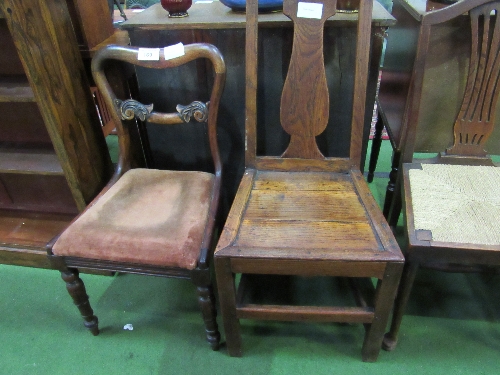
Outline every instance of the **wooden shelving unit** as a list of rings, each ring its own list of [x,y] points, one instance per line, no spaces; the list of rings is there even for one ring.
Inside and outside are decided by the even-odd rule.
[[[41,150],[27,150],[23,148],[19,149],[15,148],[4,148],[0,150],[0,173],[31,174],[40,174],[64,176],[64,174],[58,159],[53,151],[40,149]]]
[[[36,102],[34,95],[28,80],[26,76],[22,75],[15,75],[11,76],[0,76],[0,102]]]
[[[40,267],[49,267],[45,254],[45,244],[63,230],[76,214],[88,204],[108,180],[111,172],[111,164],[91,92],[88,77],[88,67],[82,58],[96,45],[85,45],[89,40],[96,44],[114,34],[110,20],[98,20],[104,15],[97,11],[92,15],[92,24],[83,24],[90,8],[89,1],[74,0],[0,0],[0,95],[0,263]],[[106,0],[98,0],[90,3],[108,7]],[[105,26],[97,28],[101,21]]]

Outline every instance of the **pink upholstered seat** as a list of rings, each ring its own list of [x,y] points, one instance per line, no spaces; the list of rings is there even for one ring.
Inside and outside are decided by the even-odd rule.
[[[141,169],[134,169],[129,171],[63,233],[53,247],[53,253],[57,255],[161,266],[178,267],[191,270],[195,268],[200,251],[202,237],[207,220],[214,175],[202,172],[187,172]]]

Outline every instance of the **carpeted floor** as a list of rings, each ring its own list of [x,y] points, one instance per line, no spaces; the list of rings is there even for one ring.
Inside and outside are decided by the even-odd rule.
[[[360,353],[364,330],[361,325],[285,323],[242,321],[244,357],[231,359],[224,348],[213,353],[205,342],[202,323],[193,287],[188,281],[131,275],[107,276],[83,275],[94,309],[100,320],[102,331],[98,337],[91,336],[83,327],[81,319],[56,271],[0,265],[0,374],[200,374],[465,374],[495,374],[499,372],[500,328],[500,275],[452,274],[424,271],[419,273],[406,317],[402,325],[400,343],[394,352],[382,352],[377,363],[361,363]],[[378,170],[381,177],[388,173],[390,161],[390,145],[384,140]],[[383,197],[387,180],[377,176],[371,187],[379,203]],[[133,330],[123,330],[124,324],[133,324]]]

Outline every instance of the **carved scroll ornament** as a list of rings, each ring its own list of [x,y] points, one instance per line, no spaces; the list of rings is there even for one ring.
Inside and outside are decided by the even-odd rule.
[[[192,116],[197,122],[205,122],[208,117],[208,111],[209,101],[206,104],[199,101],[195,101],[190,104],[185,106],[178,104],[175,109],[179,112],[179,115],[186,123],[190,121]]]
[[[140,119],[138,120],[145,121],[149,117],[153,109],[153,104],[145,105],[137,101],[132,99],[128,99],[123,101],[116,99],[115,104],[120,114],[122,120],[131,120],[135,118],[133,117]]]

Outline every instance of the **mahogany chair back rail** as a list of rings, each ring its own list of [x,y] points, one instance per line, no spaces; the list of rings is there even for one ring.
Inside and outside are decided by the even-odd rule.
[[[413,155],[415,150],[419,108],[422,95],[423,74],[415,75],[420,79],[413,79],[407,106],[408,115],[404,136],[405,141],[402,151],[402,170],[399,174],[398,180],[403,208],[407,239],[406,262],[390,331],[384,341],[384,347],[390,350],[396,346],[401,321],[418,269],[424,267],[457,272],[474,271],[500,266],[500,237],[498,228],[499,214],[498,201],[500,196],[496,187],[500,181],[500,170],[487,154],[484,148],[495,127],[495,109],[498,103],[500,68],[498,57],[500,46],[500,24],[498,17],[500,10],[500,2],[488,0],[464,0],[448,7],[428,13],[423,17],[415,68],[423,70],[432,25],[451,20],[464,14],[469,14],[472,38],[466,84],[461,106],[454,122],[450,122],[448,128],[454,135],[453,144],[433,159],[415,159]]]
[[[294,22],[294,34],[289,67],[281,95],[280,125],[290,136],[290,142],[281,156],[257,155],[257,138],[259,126],[257,119],[258,55],[258,21],[257,0],[248,0],[246,16],[246,104],[245,171],[217,246],[214,258],[228,351],[231,356],[241,356],[241,339],[239,319],[332,321],[365,323],[367,330],[362,351],[363,361],[376,361],[380,349],[384,331],[402,270],[403,258],[395,240],[368,188],[359,169],[368,77],[372,1],[362,0],[359,11],[356,37],[354,86],[349,153],[345,158],[325,157],[318,148],[316,139],[327,127],[330,107],[323,55],[323,30],[325,20],[337,14],[336,1],[301,2],[297,0],[284,0],[283,13]],[[378,278],[377,287],[362,288],[369,294],[357,293],[358,306],[299,306],[289,303],[279,304],[276,300],[266,304],[250,298],[262,285],[261,280],[269,275],[337,277],[353,279]],[[235,274],[242,274],[237,286]]]
[[[212,256],[216,217],[218,210],[221,185],[222,168],[217,140],[217,120],[218,108],[225,80],[225,64],[221,55],[214,45],[200,43],[181,46],[182,52],[172,58],[162,51],[156,60],[143,60],[141,48],[110,45],[99,51],[92,60],[92,70],[95,82],[108,108],[118,136],[119,156],[115,171],[108,184],[80,215],[72,221],[68,228],[48,245],[48,254],[53,267],[59,269],[70,293],[84,318],[85,325],[95,336],[99,332],[97,320],[89,303],[83,282],[79,277],[78,268],[123,272],[190,279],[197,286],[198,298],[205,324],[207,339],[213,349],[218,349],[220,337],[216,321],[216,311],[209,265]],[[213,69],[213,83],[209,98],[186,105],[178,105],[174,113],[155,112],[153,104],[146,105],[132,98],[116,96],[106,76],[106,68],[117,61],[145,68],[168,70],[198,59],[203,59],[210,62]],[[137,168],[133,165],[131,141],[131,132],[139,120],[169,126],[184,126],[191,121],[199,122],[200,132],[206,134],[214,172],[161,170]]]

